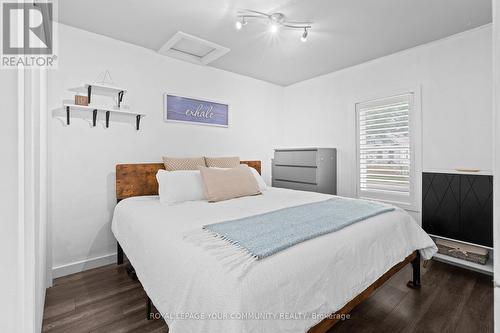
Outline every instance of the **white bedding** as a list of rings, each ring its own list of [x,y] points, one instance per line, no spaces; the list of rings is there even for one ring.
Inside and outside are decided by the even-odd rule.
[[[392,267],[419,248],[424,259],[430,258],[437,250],[432,240],[405,211],[400,209],[370,218],[333,233],[302,243],[260,261],[241,279],[227,272],[216,259],[197,246],[182,239],[186,232],[203,225],[257,214],[290,206],[324,200],[331,196],[317,193],[270,188],[261,195],[214,203],[199,201],[167,206],[160,203],[158,197],[139,197],[123,200],[116,207],[112,224],[112,230],[135,269],[138,277],[157,309],[163,314],[171,333],[272,332],[304,332],[322,320],[322,316],[337,311]],[[253,314],[261,319],[239,319]]]

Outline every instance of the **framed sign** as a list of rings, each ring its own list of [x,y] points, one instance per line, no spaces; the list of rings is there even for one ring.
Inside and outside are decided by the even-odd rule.
[[[164,97],[164,120],[171,122],[183,122],[188,123],[209,125],[223,127],[228,127],[228,105],[216,102],[165,94]]]

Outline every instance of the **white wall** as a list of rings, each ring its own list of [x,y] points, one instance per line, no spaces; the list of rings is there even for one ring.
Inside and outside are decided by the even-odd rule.
[[[283,123],[286,139],[280,143],[289,146],[321,146],[338,148],[338,194],[348,196],[356,195],[355,103],[374,96],[382,97],[395,91],[421,86],[422,116],[422,161],[423,171],[438,170],[453,170],[457,168],[472,168],[492,172],[492,88],[491,25],[480,28],[336,72],[287,87],[284,94],[284,111],[287,121]]]
[[[17,157],[18,143],[17,123],[18,119],[17,104],[17,72],[13,70],[2,70],[0,76],[0,92],[1,90],[0,107],[2,115],[3,128],[0,132],[0,150],[2,157],[2,163],[0,163],[0,219],[1,223],[0,242],[0,261],[2,265],[2,274],[0,274],[0,332],[16,332],[17,318],[17,307],[18,303],[17,292],[18,287],[17,280],[18,214],[17,207],[18,185],[17,179],[18,161]]]
[[[152,51],[60,24],[59,35],[59,69],[49,73],[49,111],[53,117],[49,121],[49,161],[50,165],[49,184],[50,198],[49,217],[52,227],[53,264],[56,276],[114,260],[116,245],[110,229],[110,223],[115,203],[115,165],[119,163],[136,162],[159,162],[162,155],[181,156],[210,155],[239,155],[243,159],[258,159],[263,161],[263,172],[266,179],[270,180],[270,160],[280,137],[279,115],[282,110],[282,87],[212,68],[194,65],[159,55]],[[140,132],[135,130],[135,119],[131,117],[112,118],[108,129],[104,128],[102,116],[97,127],[91,128],[91,113],[76,113],[69,126],[65,125],[61,107],[64,99],[72,99],[74,93],[68,90],[96,80],[97,76],[106,69],[110,71],[115,84],[129,90],[124,97],[124,102],[135,110],[148,114],[141,122]],[[205,98],[230,104],[230,128],[221,128],[163,122],[162,95],[167,92],[184,96]],[[87,262],[74,264],[82,260]]]

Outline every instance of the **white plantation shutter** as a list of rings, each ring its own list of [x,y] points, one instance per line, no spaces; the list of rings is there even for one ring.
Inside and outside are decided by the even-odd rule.
[[[413,94],[406,94],[356,104],[358,136],[357,140],[358,144],[357,150],[358,156],[358,193],[360,197],[389,201],[404,204],[411,204],[413,199],[413,168],[411,130],[411,114]]]

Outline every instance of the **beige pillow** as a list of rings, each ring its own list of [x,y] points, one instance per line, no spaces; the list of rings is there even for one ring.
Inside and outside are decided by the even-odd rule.
[[[208,167],[227,168],[234,168],[239,166],[240,164],[240,158],[238,157],[205,157],[206,166]]]
[[[257,182],[249,167],[243,164],[235,168],[225,169],[216,169],[204,167],[199,167],[206,197],[209,202],[215,202],[246,196],[256,195],[261,193]]]
[[[203,157],[187,158],[181,158],[163,157],[164,166],[167,171],[186,170],[198,170],[198,167],[205,166],[205,161]]]

